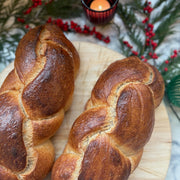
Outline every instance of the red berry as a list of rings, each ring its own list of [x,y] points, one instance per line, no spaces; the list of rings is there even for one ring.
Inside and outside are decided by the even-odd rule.
[[[167,60],[166,59],[165,64],[169,64],[169,61]]]
[[[173,54],[177,54],[178,53],[177,50],[172,51],[175,53]]]
[[[136,51],[132,51],[133,54],[137,56],[138,54],[138,52]]]
[[[149,60],[145,59],[144,58],[144,62],[147,62]]]

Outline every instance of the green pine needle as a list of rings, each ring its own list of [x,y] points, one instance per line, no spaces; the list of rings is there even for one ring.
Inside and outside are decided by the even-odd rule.
[[[0,63],[4,63],[7,64],[11,61],[13,60],[12,55],[14,55],[18,43],[22,37],[27,31],[25,27],[26,23],[28,25],[30,24],[36,26],[45,23],[49,17],[56,18],[67,18],[80,16],[83,10],[80,1],[73,0],[69,0],[63,1],[55,0],[52,2],[48,4],[49,0],[42,0],[42,5],[32,9],[31,13],[24,15],[24,12],[29,9],[28,8],[32,6],[32,0],[26,0],[28,1],[20,0],[12,0],[7,3],[6,0],[0,0],[0,35],[1,33],[0,40]],[[18,22],[16,18],[20,18],[25,20],[25,23]],[[11,32],[15,29],[20,30],[21,34],[18,30],[15,35]],[[14,23],[9,23],[9,18],[14,18]]]
[[[45,6],[45,10],[47,15],[50,15],[56,18],[58,17],[61,18],[68,18],[81,16],[79,15],[81,14],[83,10],[82,7],[81,2],[76,0],[71,0],[61,1],[57,0],[59,1],[53,1],[55,2],[48,4],[50,5]]]
[[[167,65],[164,63],[162,63],[159,67],[159,69],[163,77],[166,84],[167,85],[175,76],[180,75],[180,56],[177,57],[171,60],[169,64]],[[165,67],[168,67],[168,71],[166,73],[164,70]]]
[[[167,2],[167,0],[159,0],[158,2],[157,0],[153,8],[155,8],[155,9],[161,6],[162,4]]]
[[[177,3],[172,5],[175,5],[170,9],[168,14],[166,14],[166,16],[162,21],[158,27],[155,32],[156,35],[155,40],[158,40],[158,45],[159,45],[164,41],[167,36],[173,34],[174,32],[173,27],[175,23],[180,17],[180,2]],[[158,17],[161,19],[160,17],[165,13],[160,13],[162,14]]]
[[[168,98],[173,105],[180,107],[180,74],[176,76],[171,80],[171,81],[166,88]]]

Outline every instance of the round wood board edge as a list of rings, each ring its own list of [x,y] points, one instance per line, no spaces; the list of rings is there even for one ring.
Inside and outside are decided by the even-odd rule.
[[[84,106],[86,102],[89,98],[93,87],[99,76],[107,67],[110,64],[116,60],[122,59],[125,57],[119,53],[107,48],[100,45],[95,44],[87,42],[77,42],[73,42],[73,43],[79,53],[81,61],[80,70],[77,78],[75,84],[74,96],[72,105],[70,109],[66,112],[64,120],[61,126],[52,139],[52,141],[55,146],[56,159],[61,154],[67,141],[68,135],[71,127],[75,119],[83,112]],[[170,160],[171,152],[171,130],[167,112],[163,102],[162,102],[156,110],[155,117],[155,126],[150,140],[145,147],[143,155],[140,163],[135,171],[130,175],[129,180],[161,180],[165,179]],[[13,62],[6,67],[0,75],[0,86],[9,72],[13,69]],[[50,174],[49,176],[45,179],[50,179]]]

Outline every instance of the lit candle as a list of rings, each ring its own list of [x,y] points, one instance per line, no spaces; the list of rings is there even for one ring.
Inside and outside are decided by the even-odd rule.
[[[110,8],[110,3],[106,0],[96,0],[92,1],[92,2],[90,6],[91,9],[98,11],[102,11],[106,10]]]

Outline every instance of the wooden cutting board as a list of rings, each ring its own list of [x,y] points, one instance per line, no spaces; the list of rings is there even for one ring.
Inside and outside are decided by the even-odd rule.
[[[121,54],[101,46],[95,44],[84,42],[73,42],[80,55],[81,60],[80,71],[76,80],[75,85],[74,97],[72,105],[68,112],[65,114],[65,118],[60,128],[52,139],[52,141],[55,146],[56,158],[61,154],[67,141],[68,135],[71,127],[76,118],[83,112],[84,106],[86,102],[89,98],[93,87],[99,76],[107,67],[111,63],[116,60],[124,58]],[[145,147],[141,162],[138,167],[134,172],[129,178],[129,180],[164,180],[166,175],[170,159],[171,151],[171,131],[168,117],[163,101],[160,106],[156,110],[156,118],[154,130],[150,140]],[[13,62],[0,74],[0,86],[7,75],[13,67]],[[46,180],[50,180],[50,174],[46,179]]]

